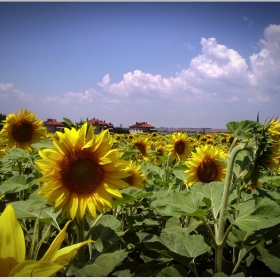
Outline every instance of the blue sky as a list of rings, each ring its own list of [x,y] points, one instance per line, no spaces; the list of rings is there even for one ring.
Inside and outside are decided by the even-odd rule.
[[[58,3],[54,2],[0,2],[0,113],[5,114],[16,112],[21,108],[31,110],[41,119],[53,118],[62,121],[64,117],[77,121],[94,118],[104,120],[118,126],[128,127],[136,122],[146,121],[157,127],[200,127],[225,128],[227,122],[248,119],[255,120],[259,111],[261,122],[267,117],[280,116],[280,2],[139,2],[62,2]]]

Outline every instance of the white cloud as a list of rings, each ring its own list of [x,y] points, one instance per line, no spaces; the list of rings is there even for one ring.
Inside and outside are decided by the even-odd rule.
[[[230,99],[226,99],[226,102],[236,102],[240,101],[240,98],[236,96],[232,96]]]
[[[266,94],[256,94],[258,95],[254,95],[254,96],[249,98],[248,101],[248,102],[253,103],[262,102],[260,103],[264,102],[268,102],[271,101],[271,96],[270,96]]]
[[[196,47],[190,44],[191,43],[186,43],[185,46],[190,50],[194,50],[195,48]]]
[[[19,101],[26,104],[33,101],[33,99],[34,99],[32,95],[26,94],[23,92],[15,88],[13,84],[10,84],[0,83],[0,100],[4,100],[17,103]]]
[[[192,60],[188,69],[183,69],[173,77],[164,78],[160,75],[154,75],[137,70],[124,74],[121,82],[110,84],[110,77],[108,73],[99,84],[106,92],[132,100],[136,101],[138,99],[170,100],[180,102],[193,102],[213,97],[213,93],[226,91],[230,92],[242,87],[243,88],[249,85],[246,61],[236,51],[229,49],[225,46],[217,43],[216,38],[201,39],[202,53]]]
[[[13,84],[10,84],[0,83],[0,91],[5,91],[13,87]]]
[[[52,103],[65,104],[63,105],[72,104],[79,105],[88,104],[99,103],[104,101],[110,103],[117,103],[118,101],[117,99],[113,99],[103,95],[95,90],[94,89],[90,89],[83,92],[68,92],[61,97],[59,96],[49,96],[43,99],[43,101],[50,104]]]
[[[204,78],[211,79],[224,78],[228,78],[232,79],[233,76],[239,78],[245,74],[247,70],[247,65],[245,59],[240,56],[237,51],[230,49],[223,45],[217,43],[216,38],[211,38],[207,39],[203,38],[201,40],[202,50],[203,54],[198,56],[191,61],[191,68],[199,77]]]
[[[280,25],[276,25],[272,24],[267,27],[264,32],[264,39],[260,39],[259,45],[262,49],[258,53],[254,53],[250,58],[252,68],[252,72],[250,75],[252,85],[254,89],[260,93],[267,94],[280,94],[280,30]]]
[[[245,21],[249,21],[249,26],[252,26],[252,21],[250,20],[249,19],[247,16],[243,16],[243,20]]]

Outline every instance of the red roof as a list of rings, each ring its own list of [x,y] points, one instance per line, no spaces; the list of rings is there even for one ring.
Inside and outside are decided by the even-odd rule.
[[[147,128],[154,129],[155,127],[151,125],[146,122],[135,122],[137,123],[128,127],[133,128]]]
[[[57,119],[48,119],[47,121],[43,122],[45,125],[62,126],[65,126],[63,124],[57,121],[55,120]]]
[[[94,125],[92,126],[97,125],[104,126],[113,127],[113,124],[111,123],[106,123],[104,119],[104,121],[96,119],[97,118],[92,118],[94,119],[87,120],[88,123]]]

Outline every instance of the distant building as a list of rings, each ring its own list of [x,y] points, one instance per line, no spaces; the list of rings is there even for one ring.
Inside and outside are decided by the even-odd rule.
[[[87,117],[87,122],[93,126],[95,127],[94,132],[97,134],[101,132],[102,130],[109,129],[109,131],[112,131],[114,127],[112,123],[108,123],[104,121],[106,120],[103,121],[95,118],[88,120],[88,119]]]
[[[46,127],[48,132],[51,133],[53,133],[57,131],[61,131],[64,127],[64,124],[60,122],[59,122],[55,119],[48,119],[47,121],[43,122],[44,126]]]
[[[136,122],[136,124],[129,126],[129,131],[131,134],[135,134],[145,132],[152,132],[156,131],[156,128],[148,123],[149,122]]]

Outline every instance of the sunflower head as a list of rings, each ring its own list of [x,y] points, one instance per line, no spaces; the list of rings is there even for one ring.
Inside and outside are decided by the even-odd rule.
[[[126,166],[125,171],[126,172],[130,175],[129,176],[124,178],[123,180],[130,186],[142,189],[144,188],[144,182],[146,178],[147,177],[143,174],[142,173],[140,165],[133,161],[130,161],[128,165]]]
[[[139,150],[140,151],[136,153],[135,157],[139,160],[149,161],[150,154],[149,149],[150,151],[151,146],[147,137],[142,136],[142,137],[137,138],[134,140],[133,141],[133,147],[135,150]]]
[[[166,150],[164,145],[163,144],[159,144],[156,148],[156,150],[155,148],[156,154],[154,156],[154,162],[158,164],[161,164],[163,161],[158,157],[161,156],[166,156]]]
[[[0,138],[2,138],[2,144],[7,146],[7,148],[17,147],[22,149],[27,150],[31,149],[31,144],[38,142],[43,139],[44,139],[47,131],[43,124],[42,120],[36,120],[36,115],[31,112],[27,110],[20,110],[17,115],[13,113],[9,114],[4,122],[5,123],[0,133]]]
[[[186,133],[178,132],[177,133],[173,133],[171,137],[171,143],[167,145],[167,149],[169,150],[169,155],[171,155],[171,159],[174,160],[181,161],[186,160],[186,158],[190,155],[191,149],[191,145],[189,141],[188,140],[188,136]]]
[[[42,159],[36,161],[37,168],[44,175],[37,180],[44,183],[38,192],[47,198],[49,203],[54,203],[54,207],[55,211],[62,209],[62,214],[72,218],[82,219],[87,214],[96,218],[96,211],[103,213],[109,208],[112,208],[112,197],[121,198],[122,196],[118,190],[130,186],[122,180],[131,174],[126,171],[127,161],[120,160],[122,153],[115,149],[112,149],[113,141],[108,130],[104,130],[98,135],[93,134],[92,128],[87,129],[87,122],[78,130],[65,128],[63,133],[57,131],[57,137],[53,137],[53,142],[56,148],[54,149],[45,149],[39,152]]]
[[[186,183],[191,186],[197,182],[209,183],[215,181],[224,181],[226,172],[226,164],[220,159],[226,159],[226,153],[214,146],[210,145],[206,145],[197,148],[195,152],[192,152],[192,156],[186,163],[188,169],[184,172],[189,175],[186,179]]]

